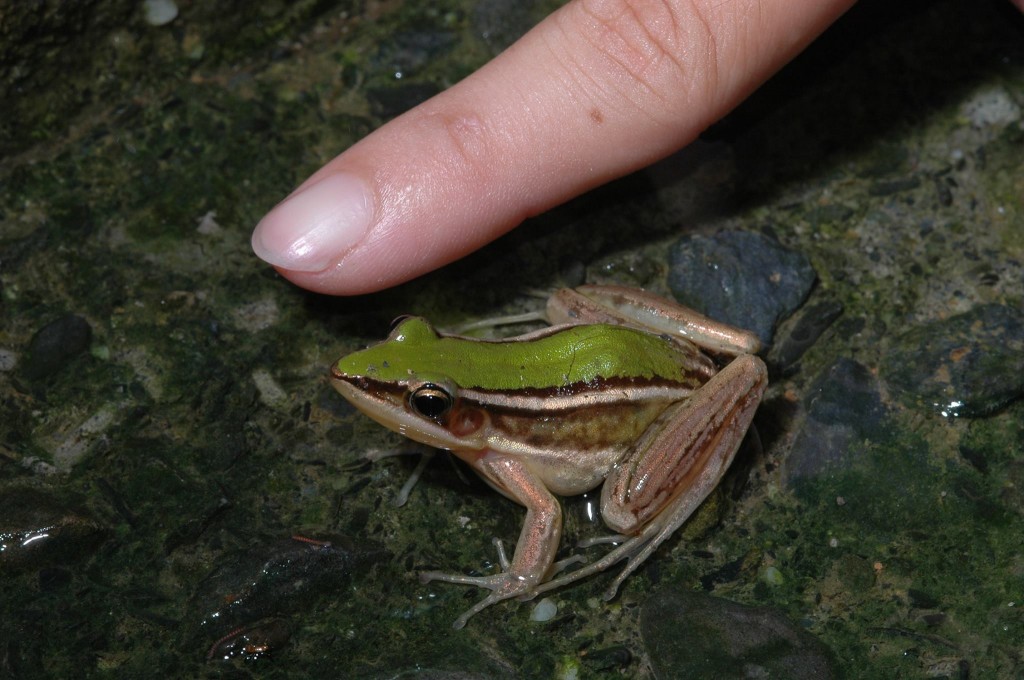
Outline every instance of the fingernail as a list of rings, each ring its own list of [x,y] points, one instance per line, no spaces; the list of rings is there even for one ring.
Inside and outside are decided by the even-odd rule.
[[[322,271],[341,258],[345,253],[362,240],[372,223],[373,204],[370,192],[363,181],[351,175],[339,173],[327,176],[290,197],[278,205],[257,224],[252,237],[252,248],[259,257],[272,265],[295,271],[310,272]]]

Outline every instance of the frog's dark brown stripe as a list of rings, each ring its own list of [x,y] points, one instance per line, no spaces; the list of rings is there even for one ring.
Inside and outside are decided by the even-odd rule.
[[[471,388],[460,389],[457,398],[466,399],[507,415],[525,416],[541,413],[551,416],[593,406],[605,406],[650,399],[672,401],[684,398],[700,386],[695,380],[692,386],[666,380],[653,380],[630,378],[612,378],[588,383],[580,382],[565,386],[542,388],[524,388],[513,390],[490,390]],[[361,391],[382,394],[404,395],[411,386],[408,382],[377,381],[371,378],[346,376],[332,372],[332,378],[356,385]]]
[[[586,394],[564,395],[564,389],[529,390],[530,396],[516,398],[503,391],[487,395],[463,390],[453,407],[437,420],[421,419],[410,410],[396,408],[406,397],[409,388],[418,386],[334,374],[335,383],[352,386],[342,393],[353,390],[365,398],[355,405],[379,421],[422,442],[442,448],[450,448],[466,453],[463,443],[481,452],[491,449],[528,456],[538,468],[558,468],[567,455],[577,456],[580,469],[590,468],[594,478],[601,477],[670,402],[682,400],[692,391],[674,384],[637,387],[629,380],[615,380],[616,385],[582,386],[592,392],[599,387],[601,396],[613,396],[605,399],[585,399]],[[478,416],[484,418],[478,424],[486,438],[475,438],[476,428],[470,427]],[[494,403],[484,403],[484,397],[492,397]]]

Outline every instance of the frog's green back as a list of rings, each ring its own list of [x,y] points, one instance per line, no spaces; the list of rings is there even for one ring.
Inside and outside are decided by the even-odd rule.
[[[439,336],[425,320],[413,317],[401,323],[386,341],[342,358],[335,367],[344,374],[386,381],[401,381],[413,376],[445,376],[461,387],[494,390],[555,387],[605,378],[663,379],[674,382],[693,383],[693,371],[686,371],[693,358],[662,338],[626,327],[600,324],[569,327],[549,335],[527,340],[492,342]]]

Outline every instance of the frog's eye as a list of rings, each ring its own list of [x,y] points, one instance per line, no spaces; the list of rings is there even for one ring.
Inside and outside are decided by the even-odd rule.
[[[427,383],[417,388],[410,396],[410,404],[417,413],[427,418],[436,419],[444,415],[450,408],[452,404],[452,396],[446,391],[435,384]]]

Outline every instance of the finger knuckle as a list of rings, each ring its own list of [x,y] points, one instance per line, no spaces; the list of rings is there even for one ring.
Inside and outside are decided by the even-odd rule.
[[[493,171],[492,163],[496,153],[496,141],[481,116],[468,112],[443,111],[433,115],[433,122],[439,129],[443,146],[442,154],[449,168],[464,176],[472,177],[478,182],[491,175]]]
[[[678,96],[682,84],[696,82],[696,72],[706,76],[715,72],[711,67],[715,61],[714,36],[696,4],[679,0],[580,0],[579,6],[584,16],[581,27],[585,40],[606,60],[625,77],[633,88],[640,87],[645,95],[665,100]]]

